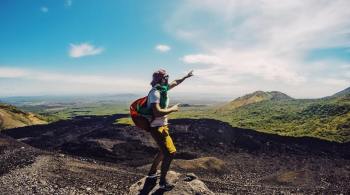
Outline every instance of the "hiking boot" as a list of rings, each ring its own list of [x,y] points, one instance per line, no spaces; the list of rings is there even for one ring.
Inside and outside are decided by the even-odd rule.
[[[160,173],[154,173],[152,174],[148,174],[146,178],[149,179],[154,179],[160,177]]]
[[[166,190],[164,191],[169,191],[173,189],[175,186],[175,185],[165,182],[166,183],[159,183],[159,189]]]

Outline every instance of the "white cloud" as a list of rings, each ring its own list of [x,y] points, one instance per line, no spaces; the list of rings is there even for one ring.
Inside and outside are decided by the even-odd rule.
[[[71,7],[72,5],[72,0],[65,0],[65,6],[67,7]]]
[[[186,62],[184,63],[188,63],[192,64],[195,63],[212,64],[221,64],[223,63],[221,59],[222,58],[220,58],[216,56],[209,55],[203,54],[193,54],[191,55],[187,55],[182,58],[182,61]]]
[[[322,60],[314,61],[305,61],[305,56],[314,49],[340,47],[348,46],[350,41],[350,13],[348,9],[350,5],[350,1],[345,0],[329,1],[311,0],[307,1],[299,0],[288,0],[281,3],[275,0],[264,0],[260,1],[250,0],[245,1],[233,0],[189,0],[178,6],[165,23],[166,30],[175,36],[193,45],[199,52],[186,54],[180,59],[184,62],[198,67],[195,71],[196,75],[202,79],[202,83],[209,86],[211,82],[221,82],[218,91],[224,91],[231,87],[231,93],[240,93],[233,88],[231,84],[242,85],[277,87],[285,92],[296,93],[291,95],[307,97],[330,93],[326,91],[320,91],[334,88],[335,83],[343,86],[350,78],[341,78],[339,82],[330,79],[343,75],[341,70],[342,63],[335,61],[331,63]],[[310,88],[329,83],[316,91]],[[320,79],[326,79],[330,82],[320,82]]]
[[[161,52],[167,52],[171,50],[171,47],[167,45],[161,44],[159,44],[155,46],[155,49]]]
[[[74,74],[64,73],[48,72],[36,70],[22,69],[14,68],[0,67],[0,79],[18,79],[12,81],[24,81],[26,87],[22,88],[24,84],[17,86],[15,90],[20,94],[25,91],[34,95],[38,91],[45,93],[55,92],[56,93],[104,93],[131,93],[140,92],[150,87],[149,80],[138,78],[133,78],[123,75],[108,76],[100,75],[90,75]],[[7,90],[0,92],[0,96],[12,92]],[[0,90],[6,88],[7,84],[0,87]],[[55,91],[51,90],[56,88],[60,90]],[[14,82],[8,82],[9,85]]]
[[[296,72],[298,71],[294,69],[282,59],[270,57],[268,53],[265,52],[261,53],[257,53],[261,51],[233,51],[229,49],[224,50],[218,50],[212,51],[212,55],[199,54],[191,55],[187,55],[183,57],[183,61],[186,63],[207,64],[211,64],[211,66],[205,68],[201,68],[197,71],[197,75],[204,77],[210,80],[219,80],[215,77],[220,77],[223,84],[231,78],[235,78],[243,76],[254,77],[254,78],[258,77],[262,78],[266,80],[276,80],[282,81],[286,83],[294,85],[304,82],[306,78]]]
[[[350,77],[350,71],[346,71],[348,72],[345,72],[345,74],[349,79]]]
[[[39,9],[44,13],[47,13],[49,11],[48,8],[49,7],[43,6]]]
[[[26,75],[26,71],[22,70],[23,69],[8,68],[0,67],[0,78],[13,78],[22,77]]]
[[[70,44],[69,56],[73,58],[77,58],[85,56],[94,55],[100,54],[100,53],[104,51],[104,48],[100,47],[96,47],[88,43],[84,43],[80,44]]]

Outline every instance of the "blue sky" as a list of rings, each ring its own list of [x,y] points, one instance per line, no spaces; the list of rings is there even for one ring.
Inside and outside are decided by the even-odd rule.
[[[162,18],[166,13],[157,12],[173,5],[165,5],[158,1],[148,4],[139,5],[137,1],[92,1],[88,0],[80,1],[71,1],[70,7],[63,1],[8,1],[2,2],[0,15],[3,28],[0,38],[2,45],[0,49],[2,63],[24,67],[37,68],[53,71],[71,71],[75,73],[107,72],[114,71],[147,70],[149,64],[167,64],[168,61],[172,62],[176,55],[181,56],[183,49],[176,50],[167,55],[160,55],[152,48],[157,44],[163,43],[170,44],[174,47],[182,47],[180,42],[174,41],[162,28]],[[82,44],[87,43],[96,47],[101,47],[105,49],[99,55],[74,59],[67,55],[70,44]],[[43,12],[41,8],[46,8],[48,12]],[[107,67],[108,71],[104,71]]]
[[[25,95],[94,94],[105,93],[144,93],[148,90],[152,72],[159,68],[165,68],[170,74],[170,79],[178,78],[193,68],[195,76],[173,91],[179,94],[208,94],[213,93],[232,98],[257,90],[279,90],[295,97],[320,97],[334,93],[350,85],[350,20],[350,13],[347,9],[350,5],[347,0],[333,1],[312,0],[306,1],[287,1],[282,5],[273,0],[252,1],[220,0],[202,0],[158,1],[152,0],[145,2],[134,0],[10,0],[2,0],[0,4],[0,96]]]

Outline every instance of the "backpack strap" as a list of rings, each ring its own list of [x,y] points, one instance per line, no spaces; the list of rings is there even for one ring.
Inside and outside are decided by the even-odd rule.
[[[151,119],[149,123],[151,126],[151,124],[155,119],[155,117],[153,113],[153,109],[151,103],[150,105],[151,109],[150,107],[151,111],[152,115],[151,114]],[[149,95],[153,89],[151,89],[148,94],[147,97],[147,103],[148,105]]]

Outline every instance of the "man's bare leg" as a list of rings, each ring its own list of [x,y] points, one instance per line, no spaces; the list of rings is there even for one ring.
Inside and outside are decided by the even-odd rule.
[[[159,164],[163,159],[164,156],[160,150],[155,157],[152,164],[151,168],[148,174],[149,175],[155,174],[157,172],[157,168]]]
[[[167,183],[166,180],[166,176],[170,166],[171,162],[173,159],[175,155],[175,152],[170,154],[169,153],[165,155],[161,166],[161,171],[160,182],[158,183],[163,184]]]

